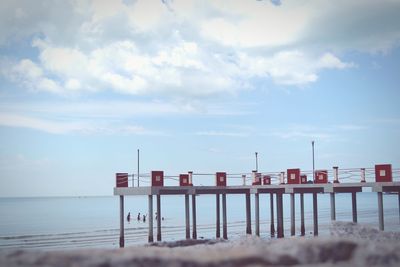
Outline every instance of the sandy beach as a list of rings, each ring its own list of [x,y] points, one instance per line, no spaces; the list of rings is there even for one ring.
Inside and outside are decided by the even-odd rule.
[[[94,249],[59,251],[35,251],[13,250],[0,252],[0,266],[150,266],[258,266],[400,266],[400,233],[394,232],[384,232],[368,227],[351,223],[334,222],[331,227],[331,236],[312,238],[290,237],[282,239],[265,240],[252,236],[246,236],[234,241],[205,240],[199,241],[190,240],[165,243],[155,243],[151,245],[134,246],[122,249]]]

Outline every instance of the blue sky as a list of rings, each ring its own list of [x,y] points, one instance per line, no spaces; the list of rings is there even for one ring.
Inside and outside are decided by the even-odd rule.
[[[375,1],[170,1],[1,1],[0,10],[0,196],[108,195],[112,193],[115,172],[136,172],[136,149],[141,149],[141,173],[160,169],[171,175],[192,170],[196,172],[250,172],[254,167],[254,152],[258,151],[260,171],[283,171],[289,168],[312,169],[311,140],[316,142],[316,167],[330,169],[334,166],[347,167],[372,167],[377,163],[391,163],[395,168],[400,165],[399,137],[400,133],[400,46],[400,1],[391,0]]]

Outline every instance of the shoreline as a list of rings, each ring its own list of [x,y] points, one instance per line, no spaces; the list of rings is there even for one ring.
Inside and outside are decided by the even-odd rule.
[[[0,266],[87,266],[200,266],[233,266],[285,266],[289,265],[304,266],[316,265],[321,266],[400,266],[400,232],[383,232],[373,228],[357,224],[344,222],[333,222],[330,229],[331,235],[327,237],[315,237],[311,238],[291,237],[280,239],[266,240],[253,236],[248,235],[233,241],[224,241],[212,239],[208,240],[183,240],[172,242],[163,242],[146,245],[136,245],[121,249],[80,249],[64,251],[32,251],[22,250],[0,251]]]

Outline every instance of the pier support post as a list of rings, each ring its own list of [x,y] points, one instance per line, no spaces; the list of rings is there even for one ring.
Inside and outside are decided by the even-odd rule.
[[[317,193],[313,193],[313,215],[314,231],[314,236],[318,236],[318,212],[317,197]]]
[[[270,193],[270,231],[271,237],[274,237],[275,235],[274,218],[274,197],[273,193]]]
[[[216,194],[216,238],[220,238],[220,195],[218,194]]]
[[[148,195],[148,227],[149,225],[148,241],[149,243],[154,241],[153,236],[153,197],[152,195]]]
[[[119,244],[120,248],[123,248],[125,243],[124,240],[124,196],[122,195],[120,195],[120,233]]]
[[[194,193],[192,196],[192,222],[193,226],[192,231],[192,237],[193,239],[197,239],[197,230],[196,213],[196,196]]]
[[[251,206],[250,197],[250,193],[246,193],[246,234],[252,234],[251,225]]]
[[[223,239],[228,239],[227,234],[227,216],[226,199],[226,195],[224,192],[222,195],[222,208],[223,224]]]
[[[284,236],[284,232],[283,213],[283,194],[281,193],[277,193],[277,214],[277,237],[279,238],[283,238]]]
[[[292,193],[290,195],[290,204],[291,216],[290,214],[291,222],[291,236],[294,236],[295,234],[295,195],[296,194]]]
[[[305,227],[304,210],[304,194],[302,193],[300,193],[300,205],[301,221],[301,236],[304,236],[305,234]]]
[[[157,195],[157,241],[161,241],[161,221],[162,217],[161,210],[161,197],[158,193]]]
[[[190,239],[190,218],[189,201],[189,195],[187,194],[185,194],[185,217],[186,233],[186,239]]]
[[[335,201],[335,193],[330,193],[330,202],[331,210],[330,208],[331,215],[331,219],[332,221],[336,220],[336,216]]]
[[[353,222],[357,223],[357,205],[356,196],[356,192],[352,192],[351,195],[352,193],[352,214]]]
[[[255,228],[256,236],[260,236],[260,226],[259,209],[259,193],[255,193]]]
[[[379,225],[379,230],[383,231],[384,229],[384,218],[383,201],[383,193],[381,192],[379,192],[377,193],[378,197],[378,207]]]
[[[400,192],[398,192],[398,202],[399,206],[398,204],[399,208],[399,221],[400,219]]]

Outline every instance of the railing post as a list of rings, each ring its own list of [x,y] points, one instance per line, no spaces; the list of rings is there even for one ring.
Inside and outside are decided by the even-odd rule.
[[[336,165],[334,168],[333,166],[333,171],[334,179],[333,183],[339,183],[338,171],[338,167]]]

